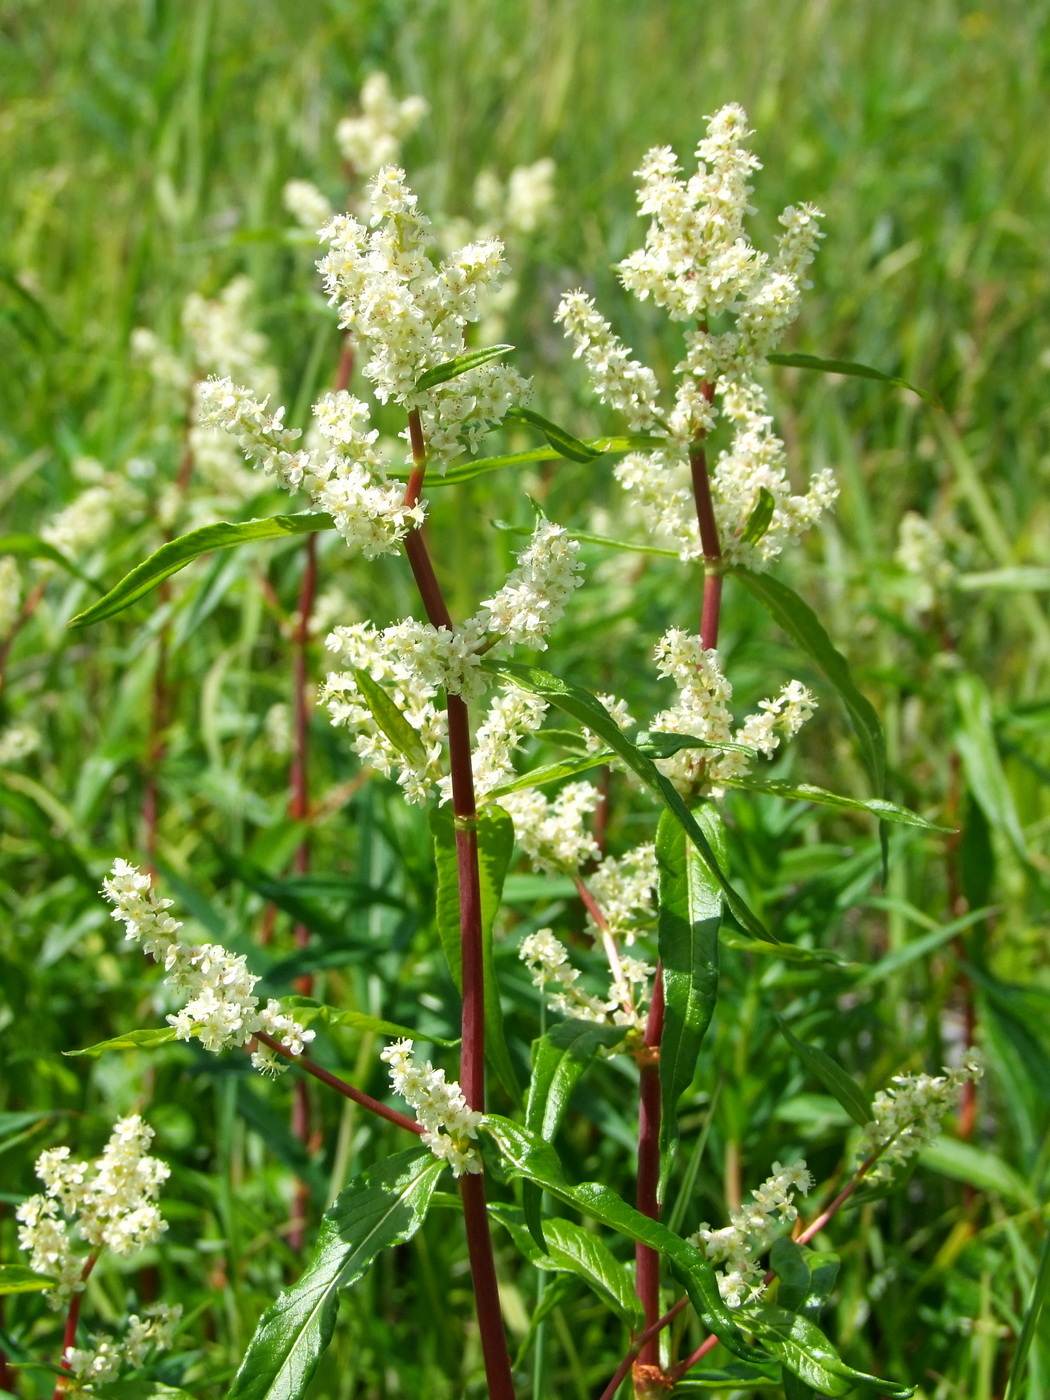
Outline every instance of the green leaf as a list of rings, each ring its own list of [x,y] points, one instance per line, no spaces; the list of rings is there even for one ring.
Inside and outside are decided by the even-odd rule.
[[[572,758],[536,769],[490,790],[479,800],[486,803],[513,792],[541,786],[567,778],[576,776],[608,763],[614,755],[609,751],[604,750],[595,754],[588,754],[579,758]]]
[[[143,1377],[131,1377],[102,1384],[92,1382],[91,1393],[99,1395],[105,1400],[195,1400],[191,1393],[181,1388],[167,1385],[159,1381]]]
[[[660,875],[658,941],[664,983],[665,1017],[660,1049],[661,1118],[660,1123],[661,1168],[660,1195],[664,1192],[679,1140],[677,1102],[693,1080],[701,1044],[711,1019],[718,990],[718,941],[722,910],[722,894],[720,886],[676,820],[666,810],[660,815],[655,842]],[[705,832],[720,864],[726,861],[725,831],[712,807],[704,803],[692,813]]]
[[[776,1297],[777,1305],[796,1314],[803,1308],[809,1298],[811,1286],[811,1271],[802,1248],[788,1236],[782,1236],[775,1241],[770,1250],[769,1259],[770,1267],[779,1279]]]
[[[417,392],[431,389],[443,383],[460,376],[514,349],[513,345],[501,344],[484,348],[442,363],[425,372],[416,382],[414,387]]]
[[[116,615],[146,595],[163,581],[203,554],[252,542],[333,529],[335,524],[329,514],[284,515],[238,523],[220,522],[199,528],[165,544],[132,570],[112,589],[88,609],[72,618],[68,624],[71,629],[83,628]]]
[[[816,1392],[789,1369],[782,1368],[782,1382],[784,1390],[784,1400],[814,1400]]]
[[[809,1070],[838,1101],[858,1125],[864,1126],[872,1120],[873,1112],[870,1100],[856,1082],[831,1056],[816,1047],[805,1044],[794,1035],[782,1017],[776,1014],[775,1019],[782,1034]]]
[[[740,537],[746,543],[757,544],[768,530],[773,518],[775,507],[775,499],[765,486],[760,488],[759,499],[749,516]]]
[[[778,780],[761,781],[748,778],[722,780],[725,785],[781,797],[786,799],[810,802],[843,809],[867,812],[881,820],[938,832],[952,832],[953,828],[937,825],[904,808],[882,799],[855,799],[836,794],[810,784]]]
[[[954,587],[962,591],[1050,591],[1050,569],[1030,566],[1013,566],[989,571],[959,574],[954,577],[952,581]],[[0,553],[4,542],[0,539]]]
[[[103,592],[103,587],[94,579],[85,574],[75,563],[53,546],[38,536],[26,533],[18,533],[0,537],[0,556],[9,555],[25,558],[42,558],[54,563],[98,591]]]
[[[716,742],[689,735],[650,730],[637,732],[635,741],[640,751],[647,756],[656,759],[668,759],[682,750],[691,749],[733,750],[754,756],[756,752],[752,747],[727,741]]]
[[[856,985],[865,986],[881,980],[931,952],[968,928],[982,921],[995,911],[995,905],[974,910],[948,924],[936,927],[928,933],[893,950],[867,969],[858,980]]]
[[[723,925],[720,940],[723,945],[745,952],[780,958],[788,962],[829,964],[839,967],[853,967],[857,966],[832,949],[810,948],[788,942],[773,943],[744,937],[727,925]]]
[[[715,1390],[745,1391],[779,1389],[781,1384],[780,1368],[773,1366],[755,1366],[742,1363],[731,1363],[713,1370],[690,1371],[671,1393],[671,1398]]]
[[[503,1204],[489,1205],[489,1214],[507,1228],[520,1252],[537,1268],[572,1274],[580,1278],[633,1329],[644,1326],[644,1317],[631,1272],[615,1258],[603,1240],[593,1232],[570,1220],[553,1216],[545,1220],[546,1247],[540,1248],[524,1225],[523,1213]]]
[[[893,1400],[906,1400],[914,1394],[914,1388],[860,1372],[846,1364],[820,1329],[806,1317],[776,1306],[767,1306],[739,1308],[738,1315],[743,1323],[759,1337],[764,1345],[782,1364],[807,1385],[822,1394],[836,1397],[846,1395],[856,1386],[868,1387]]]
[[[767,362],[774,364],[874,380],[891,386],[906,388],[934,406],[941,407],[939,401],[930,393],[899,377],[889,375],[879,370],[857,362],[834,359],[827,359],[803,353],[777,353],[767,355]]]
[[[151,1049],[173,1042],[176,1038],[176,1033],[173,1027],[167,1026],[133,1030],[85,1048],[73,1051],[63,1051],[64,1055],[72,1057],[85,1056],[97,1058],[106,1051],[138,1048]]]
[[[828,634],[811,608],[797,593],[768,574],[737,567],[732,573],[766,608],[781,627],[809,656],[839,693],[847,709],[857,735],[861,755],[877,796],[882,797],[885,781],[885,740],[880,720],[872,704],[856,687],[846,660],[834,646]]]
[[[599,451],[569,433],[548,419],[530,409],[522,407],[510,408],[506,415],[507,419],[522,421],[540,429],[555,452],[564,457],[580,463],[586,463],[592,461],[602,454]]]
[[[980,1191],[1001,1197],[1027,1210],[1036,1207],[1037,1201],[1030,1187],[1001,1157],[989,1150],[942,1135],[938,1137],[920,1152],[919,1162],[924,1167],[956,1180],[962,1181]]]
[[[426,763],[426,752],[417,732],[409,723],[404,714],[382,686],[371,677],[367,671],[357,668],[353,672],[358,687],[377,725],[398,751],[413,764],[420,766]]]
[[[443,1164],[428,1151],[413,1149],[388,1158],[368,1170],[344,1189],[324,1216],[315,1253],[298,1282],[283,1291],[262,1316],[226,1400],[298,1400],[303,1395],[333,1334],[338,1306],[338,1291],[358,1280],[382,1250],[410,1239],[422,1223]]]
[[[500,907],[504,879],[513,853],[514,833],[512,818],[498,806],[488,806],[478,813],[476,830],[482,911],[486,1053],[504,1088],[515,1104],[520,1104],[521,1093],[517,1075],[507,1046],[493,952],[493,927]],[[432,809],[430,819],[437,875],[435,914],[439,934],[451,974],[458,990],[462,991],[462,966],[458,869],[455,820],[450,808],[443,806]]]
[[[839,1256],[835,1253],[807,1250],[805,1256],[810,1272],[811,1281],[809,1293],[805,1301],[804,1307],[811,1320],[816,1321],[820,1311],[826,1304],[837,1281],[840,1265]]]
[[[693,1306],[710,1331],[714,1332],[728,1349],[745,1361],[762,1363],[769,1358],[747,1343],[730,1309],[721,1298],[712,1267],[700,1250],[671,1232],[667,1227],[634,1209],[608,1187],[594,1181],[570,1186],[564,1175],[555,1149],[524,1127],[498,1115],[487,1114],[481,1125],[493,1137],[510,1175],[529,1178],[553,1196],[630,1239],[647,1245],[663,1254],[686,1291]]]
[[[1024,834],[996,742],[990,695],[984,682],[975,675],[966,672],[955,679],[955,695],[959,717],[959,725],[955,735],[955,743],[961,757],[969,788],[991,826],[1004,832],[1021,861],[1027,864],[1029,859]]]
[[[671,782],[656,768],[652,760],[622,732],[614,719],[596,697],[584,689],[538,668],[507,661],[483,662],[484,669],[524,689],[540,696],[582,723],[608,745],[664,803],[684,829],[718,882],[734,915],[745,929],[755,937],[774,943],[779,942],[766,928],[728,881],[707,839]]]
[[[432,473],[427,479],[427,490],[456,485],[506,467],[551,461],[551,450],[546,447],[522,452],[483,458],[466,457],[451,464],[442,475]],[[583,444],[597,456],[615,453],[623,453],[648,446],[659,445],[663,441],[643,436],[625,436],[591,440]],[[388,479],[398,481],[407,481],[410,473],[406,471],[389,471]],[[675,551],[666,551],[670,556],[679,557]],[[666,552],[645,550],[645,552]]]
[[[35,1272],[26,1267],[18,1265],[0,1265],[0,1296],[14,1294],[46,1290],[56,1286],[58,1280]]]
[[[533,1063],[526,1109],[526,1127],[545,1141],[553,1141],[576,1084],[602,1048],[609,1048],[623,1040],[624,1029],[591,1022],[569,1019],[559,1023],[533,1044]],[[523,1201],[526,1223],[538,1246],[546,1250],[544,1227],[540,1210],[541,1190],[527,1179],[523,1184]]]
[[[1020,1400],[1021,1383],[1024,1375],[1028,1354],[1050,1286],[1050,1231],[1046,1231],[1043,1238],[1037,1274],[1027,1306],[1021,1331],[1018,1336],[1008,1379],[1004,1400]]]

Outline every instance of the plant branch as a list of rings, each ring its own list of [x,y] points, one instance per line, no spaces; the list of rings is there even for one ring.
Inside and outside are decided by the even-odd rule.
[[[342,1095],[390,1122],[420,1136],[424,1130],[420,1124],[394,1109],[388,1107],[356,1087],[339,1078],[305,1055],[295,1055],[277,1039],[260,1030],[254,1038],[285,1058],[292,1064]]]
[[[659,1219],[658,1189],[660,1169],[659,1139],[661,1102],[660,1095],[659,1050],[664,1024],[664,994],[662,968],[658,963],[655,973],[653,991],[644,1036],[644,1046],[650,1052],[640,1064],[640,1096],[636,1204],[639,1211],[655,1220]],[[660,1258],[658,1251],[639,1243],[635,1250],[635,1287],[644,1311],[647,1327],[653,1327],[659,1316]],[[640,1349],[638,1365],[659,1367],[659,1344],[655,1333]]]
[[[63,1374],[59,1376],[54,1389],[52,1400],[60,1400],[66,1388],[67,1378],[72,1369],[68,1354],[75,1345],[84,1290],[79,1290],[71,1296],[64,1330],[60,1363],[60,1369]],[[98,1259],[100,1251],[96,1250],[89,1255],[81,1274],[81,1282],[86,1283]]]

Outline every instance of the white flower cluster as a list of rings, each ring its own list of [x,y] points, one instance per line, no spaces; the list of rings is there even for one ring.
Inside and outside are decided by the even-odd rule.
[[[180,1040],[197,1037],[205,1049],[215,1052],[244,1045],[261,1031],[280,1040],[293,1056],[300,1055],[315,1034],[284,1013],[276,999],[261,1007],[253,991],[259,979],[248,971],[244,956],[231,954],[219,944],[188,945],[176,937],[183,926],[168,913],[173,901],[155,896],[149,876],[119,858],[103,883],[103,894],[114,906],[111,916],[125,925],[127,939],[141,942],[146,952],[162,963],[171,984],[190,993],[190,1000],[181,1011],[166,1018]],[[251,1058],[256,1068],[273,1074],[287,1066],[268,1046],[260,1045]]]
[[[96,1337],[92,1348],[68,1347],[64,1358],[73,1381],[64,1387],[63,1394],[71,1398],[94,1394],[92,1383],[102,1383],[115,1379],[124,1364],[134,1368],[140,1366],[150,1350],[163,1351],[171,1347],[175,1329],[182,1316],[182,1306],[157,1303],[145,1309],[144,1319],[134,1314],[129,1317],[125,1335],[117,1341]]]
[[[41,736],[33,726],[25,723],[15,723],[0,730],[0,766],[8,765],[19,761],[31,754],[40,746]]]
[[[941,1120],[956,1103],[960,1089],[967,1081],[979,1079],[983,1071],[975,1060],[969,1059],[956,1070],[945,1069],[939,1077],[924,1074],[895,1076],[891,1082],[892,1087],[874,1095],[874,1119],[866,1125],[858,1151],[862,1160],[879,1153],[878,1162],[867,1175],[867,1181],[874,1183],[892,1178],[897,1168],[921,1151],[939,1133]]]
[[[702,552],[690,486],[690,449],[714,427],[719,404],[733,431],[732,442],[715,463],[710,482],[723,553],[730,560],[755,564],[770,560],[826,510],[837,493],[830,471],[817,472],[806,495],[792,494],[783,445],[773,432],[764,392],[753,374],[797,314],[801,290],[819,238],[818,212],[810,206],[786,209],[780,219],[783,230],[774,256],[759,251],[749,242],[743,226],[751,190],[749,175],[760,163],[742,144],[748,134],[743,109],[731,104],[709,118],[707,135],[697,148],[698,172],[685,180],[669,147],[650,150],[641,167],[640,209],[652,217],[645,245],[618,266],[623,285],[643,300],[650,297],[674,319],[693,323],[685,334],[686,356],[675,368],[679,378],[672,409],[662,410],[655,374],[631,355],[583,291],[567,294],[557,311],[600,399],[623,414],[631,431],[651,433],[665,442],[651,451],[631,453],[620,461],[615,474],[658,536],[673,542],[685,560]],[[763,487],[773,495],[775,509],[768,529],[756,543],[741,538]],[[710,319],[731,312],[734,328],[716,334],[708,329]]]
[[[585,825],[584,818],[595,810],[599,796],[598,790],[586,780],[567,784],[550,800],[536,789],[526,789],[505,795],[500,803],[512,816],[518,843],[537,869],[548,874],[575,874],[583,864],[599,855],[599,847]]]
[[[679,691],[675,705],[654,717],[651,727],[656,732],[687,734],[716,743],[736,743],[770,758],[780,743],[780,736],[793,737],[817,707],[814,696],[796,680],[790,681],[774,699],[760,702],[757,712],[749,715],[734,733],[728,704],[732,697],[732,686],[723,674],[718,654],[713,648],[705,650],[698,636],[671,628],[658,643],[654,653],[660,675],[673,679]],[[753,761],[751,756],[732,749],[712,758],[710,749],[687,749],[657,763],[682,794],[691,794],[704,779],[714,784],[746,775]]]
[[[933,523],[915,511],[909,511],[901,519],[895,561],[914,579],[916,592],[916,606],[921,613],[927,611],[933,606],[937,593],[952,583],[956,570],[948,557],[944,540]]]
[[[398,161],[402,143],[428,112],[428,104],[422,96],[412,95],[400,100],[395,97],[389,79],[385,73],[377,70],[367,78],[360,93],[361,115],[342,119],[336,129],[336,140],[342,155],[355,172],[373,176],[384,166]]]
[[[654,968],[636,958],[619,955],[607,937],[603,940],[612,965],[609,991],[605,998],[594,996],[579,985],[580,973],[571,963],[566,949],[549,928],[543,928],[525,937],[519,949],[519,956],[529,969],[533,984],[545,995],[551,1012],[571,1018],[612,1025],[639,1032],[644,1030]],[[546,990],[549,983],[558,989],[548,995]]]
[[[628,946],[632,946],[638,933],[650,923],[655,915],[654,894],[659,882],[659,874],[655,846],[651,843],[643,843],[618,858],[606,856],[594,872],[587,877],[587,885],[606,922],[609,932]]]
[[[119,493],[108,484],[88,487],[40,529],[40,537],[68,559],[79,560],[111,536],[122,501]]]
[[[302,228],[316,234],[333,218],[334,211],[327,197],[311,182],[303,179],[292,179],[285,184],[282,194],[284,206]]]
[[[17,1208],[19,1248],[31,1252],[31,1269],[56,1279],[47,1296],[49,1304],[56,1308],[84,1286],[82,1276],[88,1255],[74,1253],[74,1231],[95,1251],[107,1246],[118,1254],[129,1254],[155,1240],[167,1227],[155,1203],[161,1185],[171,1172],[165,1163],[146,1154],[154,1132],[137,1114],[119,1119],[101,1156],[90,1162],[72,1160],[68,1146],[43,1151],[36,1163],[36,1174],[46,1187],[43,1193],[26,1198]]]
[[[480,796],[514,778],[512,756],[530,735],[539,728],[547,709],[547,702],[512,685],[497,694],[477,730],[472,764],[476,794]]]
[[[413,1041],[403,1038],[382,1051],[380,1057],[387,1065],[394,1090],[410,1104],[424,1130],[422,1141],[439,1158],[447,1162],[457,1178],[464,1173],[479,1173],[482,1168],[480,1155],[472,1145],[483,1115],[469,1108],[459,1083],[446,1081],[444,1069],[435,1070],[429,1062],[417,1066],[412,1059]]]
[[[6,639],[18,620],[21,604],[21,578],[17,563],[13,556],[8,555],[0,558],[0,641]]]
[[[562,528],[542,518],[504,586],[471,617],[452,631],[410,619],[380,630],[367,623],[335,628],[326,644],[348,670],[329,675],[321,691],[333,723],[355,732],[355,752],[387,775],[400,768],[399,780],[411,802],[424,802],[440,776],[441,744],[445,734],[444,720],[432,702],[440,690],[474,701],[483,693],[482,652],[499,642],[545,648],[547,634],[561,616],[567,599],[580,584],[576,544]],[[485,791],[509,776],[509,753],[521,743],[525,728],[537,724],[546,706],[516,693],[514,701],[490,714],[488,727],[479,732],[480,757],[479,772]],[[386,690],[420,740],[414,757],[396,744],[376,718],[357,684],[356,670],[364,670]]]
[[[771,1175],[753,1194],[750,1201],[730,1216],[730,1225],[716,1230],[704,1222],[690,1240],[714,1263],[727,1263],[729,1268],[716,1274],[720,1292],[729,1307],[736,1308],[758,1296],[762,1290],[763,1272],[757,1261],[782,1231],[782,1227],[796,1219],[798,1212],[793,1202],[793,1192],[808,1194],[814,1183],[803,1159],[786,1166],[774,1161]]]
[[[351,329],[368,356],[363,369],[381,403],[393,400],[420,413],[430,459],[440,466],[462,452],[464,444],[473,452],[481,435],[503,419],[509,406],[527,399],[531,387],[513,368],[491,361],[428,390],[416,390],[416,383],[426,371],[466,354],[465,326],[478,318],[478,293],[498,282],[506,270],[500,241],[486,238],[464,246],[437,264],[430,260],[429,221],[417,211],[417,198],[407,187],[403,170],[385,165],[371,186],[369,226],[347,215],[336,216],[321,234],[331,250],[318,264],[331,302],[339,307],[341,326]]]

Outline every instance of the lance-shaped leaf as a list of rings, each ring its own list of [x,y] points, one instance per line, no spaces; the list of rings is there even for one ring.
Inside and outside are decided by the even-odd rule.
[[[954,739],[964,766],[969,788],[991,826],[1004,832],[1022,863],[1028,861],[1026,841],[996,741],[990,694],[982,679],[967,672],[957,677],[954,690],[960,720]]]
[[[775,1019],[781,1032],[811,1073],[816,1076],[858,1125],[864,1126],[873,1119],[873,1111],[870,1100],[854,1079],[830,1056],[818,1048],[804,1043],[794,1035],[782,1017],[777,1015]]]
[[[804,801],[847,810],[865,811],[883,821],[939,832],[951,832],[953,828],[937,825],[906,809],[883,799],[855,799],[836,794],[811,784],[777,780],[762,781],[749,778],[722,779],[725,785],[795,800]]]
[[[493,952],[493,927],[501,904],[503,884],[513,851],[514,839],[513,823],[508,813],[495,805],[479,811],[476,826],[481,895],[486,1052],[505,1090],[516,1104],[520,1103],[521,1093],[516,1072],[507,1046]],[[439,934],[451,974],[458,990],[462,991],[462,961],[458,869],[455,820],[448,806],[433,808],[430,819],[437,874],[435,914]]]
[[[823,358],[804,353],[778,352],[767,355],[768,362],[772,364],[867,379],[910,390],[921,398],[937,407],[941,407],[940,403],[932,394],[902,378],[889,375],[875,368],[853,361]]]
[[[151,1049],[174,1042],[177,1034],[172,1026],[161,1027],[136,1029],[79,1050],[62,1052],[69,1057],[86,1056],[97,1058],[106,1051],[138,1048]]]
[[[870,701],[860,692],[852,678],[848,662],[834,646],[827,632],[809,605],[794,591],[770,575],[739,567],[733,570],[734,575],[766,608],[777,622],[808,655],[838,692],[846,707],[856,732],[860,751],[877,796],[882,796],[885,780],[885,740],[880,720]]]
[[[611,1048],[623,1039],[624,1029],[593,1022],[569,1019],[559,1023],[533,1044],[533,1064],[526,1109],[526,1127],[547,1142],[553,1141],[576,1084],[602,1048]],[[526,1179],[523,1183],[523,1202],[525,1222],[540,1249],[546,1250],[545,1233],[541,1210],[542,1192],[536,1184]]]
[[[358,668],[353,671],[358,688],[378,727],[394,746],[411,763],[422,766],[426,761],[426,752],[417,732],[410,724],[404,714],[382,686],[365,670]]]
[[[26,533],[18,533],[0,537],[0,556],[9,555],[25,558],[39,558],[52,562],[98,591],[103,592],[102,586],[95,580],[87,575],[72,561],[55,547],[38,536]]]
[[[752,544],[758,543],[768,530],[773,518],[775,507],[775,498],[765,486],[760,488],[758,501],[752,510],[741,534],[742,541]]]
[[[651,758],[624,734],[603,704],[590,692],[539,668],[506,661],[483,662],[483,668],[525,690],[538,695],[584,725],[607,744],[664,804],[684,829],[722,889],[729,907],[742,926],[755,937],[774,943],[778,942],[732,886],[721,868],[708,840],[671,782],[655,766]]]
[[[439,364],[421,375],[414,386],[416,391],[425,391],[458,377],[513,350],[514,346],[507,343],[484,348]]]
[[[284,515],[238,523],[221,522],[199,528],[165,544],[132,570],[112,589],[88,609],[72,618],[67,626],[74,629],[82,628],[114,616],[142,598],[166,579],[202,555],[213,551],[248,543],[335,528],[331,516],[321,513],[311,514]]]
[[[754,1331],[765,1347],[789,1370],[807,1385],[821,1394],[836,1397],[847,1395],[858,1385],[894,1400],[906,1400],[914,1394],[915,1388],[858,1371],[845,1363],[820,1329],[806,1317],[775,1306],[741,1308],[737,1314],[747,1328]]]
[[[718,984],[718,942],[722,911],[722,889],[678,823],[666,810],[658,822],[656,845],[659,874],[658,946],[663,971],[665,1015],[660,1051],[661,1118],[660,1123],[661,1168],[660,1195],[664,1192],[678,1142],[678,1101],[693,1079],[701,1045],[714,1009]],[[725,863],[724,830],[712,807],[704,803],[692,813],[704,830],[720,863]]]
[[[317,1021],[330,1026],[344,1026],[363,1033],[370,1032],[390,1038],[404,1038],[427,1041],[447,1047],[452,1047],[460,1043],[459,1039],[443,1038],[432,1034],[422,1035],[418,1030],[355,1010],[343,1010],[301,995],[292,995],[280,999],[281,1008],[302,1024],[307,1026]]]
[[[298,1281],[283,1292],[263,1314],[226,1400],[301,1400],[333,1333],[338,1307],[338,1291],[357,1281],[382,1250],[410,1239],[422,1223],[443,1165],[428,1151],[413,1149],[385,1159],[344,1189],[324,1216],[314,1257]]]
[[[35,1272],[26,1267],[18,1265],[0,1265],[0,1296],[45,1290],[56,1287],[59,1282],[55,1279]]]
[[[529,1178],[550,1194],[624,1236],[661,1252],[682,1284],[699,1316],[730,1351],[745,1361],[763,1364],[769,1356],[747,1343],[731,1311],[722,1300],[713,1269],[701,1251],[659,1223],[630,1206],[608,1187],[591,1181],[572,1186],[565,1177],[555,1149],[525,1127],[500,1116],[488,1114],[481,1124],[495,1141],[509,1175]]]
[[[710,1370],[690,1371],[674,1388],[670,1398],[714,1391],[746,1392],[779,1389],[781,1385],[780,1367],[774,1366],[756,1366],[743,1363],[730,1363],[725,1366]]]
[[[645,1324],[643,1314],[630,1271],[614,1257],[606,1244],[597,1234],[570,1220],[554,1217],[545,1220],[546,1246],[540,1248],[525,1227],[523,1213],[500,1203],[489,1207],[489,1214],[507,1228],[520,1252],[536,1267],[557,1272],[571,1273],[580,1278],[633,1329]]]
[[[778,1276],[777,1305],[791,1312],[799,1312],[805,1305],[809,1297],[812,1283],[810,1267],[802,1248],[788,1236],[782,1236],[774,1242],[769,1255],[770,1268]]]
[[[526,422],[537,428],[543,433],[551,447],[561,456],[582,463],[589,462],[600,456],[600,452],[533,410],[522,407],[516,407],[509,410],[506,418]]]
[[[1045,1232],[1041,1249],[1037,1274],[1026,1309],[1021,1331],[1018,1337],[1008,1379],[1005,1400],[1020,1400],[1022,1380],[1025,1372],[1028,1355],[1050,1288],[1050,1232]]]
[[[540,786],[579,775],[607,763],[614,755],[609,751],[604,751],[568,759],[536,769],[486,792],[480,800],[487,803],[505,794]]]
[[[427,480],[427,491],[464,482],[506,467],[551,461],[551,448],[539,448],[526,451],[483,458],[463,458],[449,465],[443,475],[430,475]],[[622,453],[658,444],[660,440],[636,435],[588,440],[584,445],[592,455],[592,460],[605,454]],[[395,470],[387,473],[389,480],[408,481],[409,471]],[[665,552],[677,558],[675,551],[646,551],[651,552]]]
[[[963,591],[1025,591],[1040,592],[1050,590],[1050,569],[1036,566],[1014,566],[988,571],[960,574],[953,577],[952,586]],[[0,553],[4,542],[0,539]]]

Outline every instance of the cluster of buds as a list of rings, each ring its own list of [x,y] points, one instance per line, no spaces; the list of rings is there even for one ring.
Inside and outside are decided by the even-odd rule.
[[[43,1151],[36,1163],[36,1173],[46,1189],[22,1202],[17,1209],[19,1247],[31,1253],[31,1268],[56,1280],[46,1296],[50,1305],[58,1309],[73,1293],[81,1291],[91,1254],[78,1253],[74,1245],[78,1236],[94,1253],[107,1246],[117,1254],[129,1254],[154,1241],[167,1227],[155,1203],[162,1183],[170,1174],[167,1164],[146,1154],[154,1133],[138,1114],[119,1119],[101,1156],[91,1162],[72,1160],[68,1146]]]
[[[709,119],[707,134],[697,148],[698,171],[686,180],[670,148],[650,150],[640,169],[639,209],[651,217],[646,243],[618,266],[622,284],[642,300],[650,297],[674,319],[689,323],[673,406],[663,409],[655,373],[632,356],[586,294],[578,290],[565,296],[557,312],[599,398],[624,415],[629,429],[663,440],[651,450],[626,455],[616,469],[616,476],[654,532],[677,547],[683,560],[699,556],[701,549],[690,484],[690,451],[711,432],[720,410],[733,429],[732,441],[714,466],[710,489],[725,558],[738,562],[762,565],[815,521],[837,495],[830,471],[817,472],[806,495],[792,493],[783,444],[773,431],[764,391],[754,374],[796,316],[805,275],[819,241],[818,212],[810,206],[788,207],[779,218],[783,231],[772,257],[754,248],[743,227],[752,191],[748,176],[760,163],[745,146],[747,119],[740,106],[729,105]],[[759,540],[745,539],[745,528],[765,489],[774,499],[773,519]],[[729,312],[734,328],[715,333],[709,323]]]
[[[163,965],[169,982],[191,995],[184,1009],[166,1018],[180,1040],[199,1039],[205,1049],[215,1052],[244,1045],[260,1032],[280,1040],[291,1056],[301,1055],[314,1034],[281,1010],[280,1003],[271,999],[263,1007],[253,992],[259,979],[248,971],[244,956],[231,954],[219,944],[189,945],[177,939],[182,925],[168,913],[173,901],[155,896],[149,877],[125,861],[118,858],[103,885],[103,894],[114,906],[111,916],[126,926],[126,939],[141,942],[145,951]],[[260,1045],[252,1055],[252,1062],[261,1072],[276,1073],[287,1066],[268,1046]]]
[[[974,1058],[968,1058],[957,1070],[945,1069],[939,1077],[925,1074],[894,1076],[889,1089],[877,1092],[873,1101],[874,1116],[864,1129],[858,1152],[864,1160],[877,1155],[878,1161],[866,1175],[870,1183],[890,1180],[903,1165],[919,1153],[939,1132],[942,1119],[957,1103],[959,1091],[966,1082],[981,1078],[983,1070]]]
[[[135,1368],[141,1365],[150,1351],[159,1352],[171,1348],[175,1329],[182,1316],[182,1306],[157,1303],[145,1309],[145,1318],[134,1314],[129,1317],[125,1334],[117,1340],[96,1337],[91,1348],[68,1347],[64,1359],[70,1378],[62,1393],[73,1400],[80,1396],[94,1395],[93,1385],[115,1380],[125,1365]]]
[[[446,1081],[444,1070],[433,1068],[429,1061],[419,1065],[412,1061],[413,1041],[404,1038],[382,1050],[380,1058],[388,1065],[392,1087],[414,1110],[417,1120],[424,1129],[422,1140],[435,1156],[448,1163],[457,1178],[465,1173],[478,1174],[482,1168],[480,1155],[473,1145],[483,1114],[469,1108],[459,1083]]]

